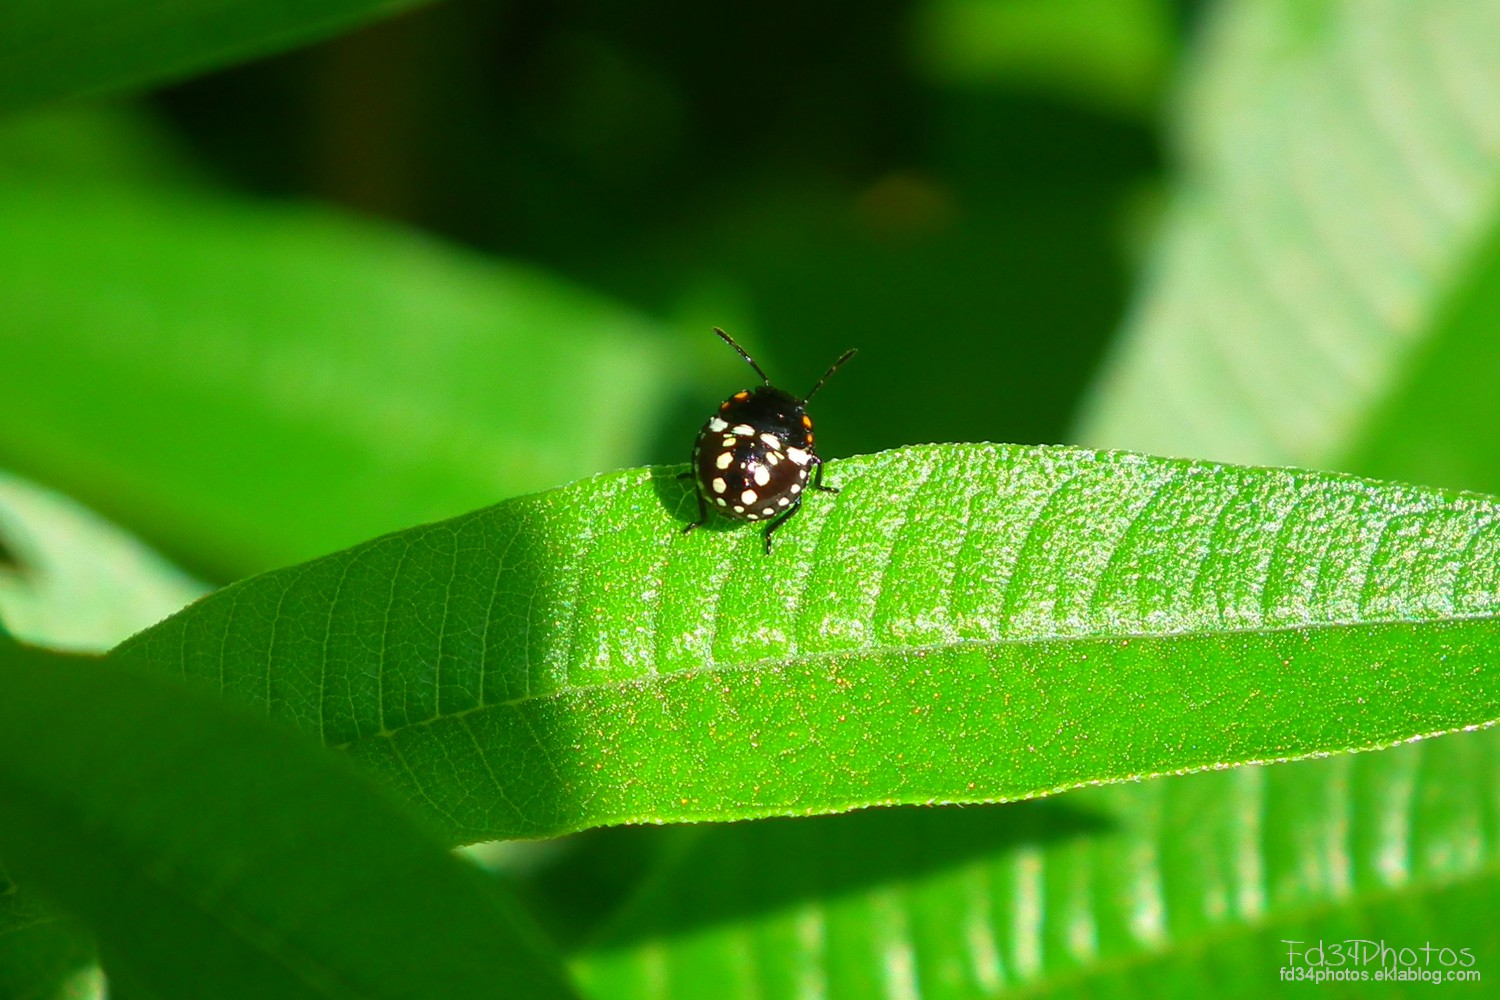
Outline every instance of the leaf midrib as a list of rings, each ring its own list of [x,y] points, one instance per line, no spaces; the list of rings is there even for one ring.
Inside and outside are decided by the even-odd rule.
[[[1116,632],[1081,635],[949,640],[935,643],[870,645],[846,650],[819,651],[777,658],[769,657],[743,664],[724,665],[715,664],[664,673],[658,672],[619,680],[570,685],[542,693],[526,693],[514,698],[475,705],[393,728],[385,728],[328,746],[341,751],[368,740],[390,739],[416,729],[445,722],[458,721],[483,712],[574,697],[594,691],[611,689],[648,688],[654,684],[691,679],[707,675],[734,676],[853,658],[877,658],[887,656],[1036,645],[1076,645],[1216,636],[1291,634],[1301,632],[1337,632],[1392,625],[1437,626],[1470,622],[1500,622],[1500,612],[1412,618],[1373,618],[1355,622],[1322,622],[1283,626],[1234,627],[1210,630],[1172,630],[1157,632]],[[1478,727],[1469,725],[1421,735],[1426,736]],[[1300,758],[1274,758],[1275,762]]]

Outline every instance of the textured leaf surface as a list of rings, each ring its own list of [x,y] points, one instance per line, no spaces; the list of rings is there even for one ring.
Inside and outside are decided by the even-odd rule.
[[[757,533],[733,529],[680,535],[693,504],[674,469],[624,472],[396,535],[225,589],[128,643],[119,655],[176,670],[268,708],[392,777],[440,817],[454,840],[544,835],[603,823],[827,812],[876,803],[1009,800],[1094,781],[1379,744],[1496,719],[1500,696],[1490,669],[1500,636],[1493,615],[1500,598],[1500,512],[1489,500],[1299,471],[1237,468],[1070,449],[978,445],[920,447],[831,464],[839,497],[814,496],[764,556]]]
[[[1472,274],[1471,262],[1500,216],[1500,64],[1492,55],[1500,33],[1500,4],[1447,0],[1416,4],[1390,0],[1343,0],[1316,5],[1240,2],[1219,4],[1202,39],[1183,128],[1186,161],[1144,293],[1076,436],[1090,444],[1243,462],[1329,467],[1357,449],[1367,421],[1405,388],[1410,360],[1444,329],[1449,292]],[[1446,382],[1426,399],[1437,404],[1454,395]]]
[[[191,73],[278,50],[333,33],[338,29],[415,5],[416,0],[303,0],[293,3],[258,0],[9,0],[0,11],[0,113],[65,96],[172,80]]]
[[[819,819],[703,827],[644,878],[641,889],[575,962],[586,991],[601,1000],[722,996],[920,996],[932,1000],[1003,995],[1135,998],[1192,995],[1256,998],[1279,993],[1290,942],[1382,941],[1393,949],[1434,947],[1418,967],[1476,969],[1487,979],[1500,948],[1500,933],[1484,900],[1500,882],[1500,756],[1491,732],[1428,740],[1402,750],[1188,776],[1079,791],[1060,798],[984,809],[886,810]],[[1322,983],[1320,996],[1409,996],[1413,984]]]
[[[346,765],[289,734],[162,677],[125,670],[118,665],[6,649],[0,653],[0,855],[21,881],[45,892],[91,927],[105,949],[157,997],[343,997],[568,996],[560,971],[518,909],[484,876],[448,855]]]
[[[312,557],[378,534],[639,460],[668,392],[666,352],[654,329],[635,315],[520,269],[493,264],[402,232],[316,211],[156,198],[18,181],[0,185],[0,270],[6,274],[6,306],[0,318],[6,363],[0,367],[0,462],[64,491],[168,550],[232,575]]]
[[[84,651],[105,651],[135,632],[169,615],[203,594],[207,588],[183,574],[133,538],[64,497],[0,471],[0,613],[18,639],[37,645]]]

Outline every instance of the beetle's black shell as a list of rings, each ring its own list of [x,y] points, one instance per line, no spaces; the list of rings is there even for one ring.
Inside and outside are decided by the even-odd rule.
[[[766,521],[797,508],[808,485],[810,476],[820,461],[815,454],[813,428],[802,401],[770,385],[736,393],[722,404],[716,414],[705,423],[695,443],[692,466],[696,487],[710,506],[728,518],[749,521]]]

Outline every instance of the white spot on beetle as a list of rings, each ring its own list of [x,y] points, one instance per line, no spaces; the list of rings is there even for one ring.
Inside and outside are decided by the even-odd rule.
[[[769,516],[774,513],[774,507],[767,507],[762,510],[762,514]]]
[[[736,504],[733,506],[733,510],[738,513],[744,513],[745,509],[742,505]]]
[[[718,469],[727,469],[733,460],[733,456],[731,452],[725,451],[720,454],[716,460],[715,464]]]
[[[796,494],[801,492],[803,488],[800,483],[795,483],[791,485],[790,490],[791,493]]]
[[[716,498],[716,502],[719,506],[723,507],[727,506],[727,501],[724,497]]]
[[[794,463],[798,465],[805,466],[809,463],[811,457],[809,452],[800,448],[795,447],[791,447],[786,450],[787,457]]]
[[[723,432],[728,426],[727,422],[718,417],[713,417],[709,423],[709,430],[716,433]]]
[[[782,441],[775,435],[769,432],[765,432],[760,435],[760,440],[766,444],[770,448],[774,450],[779,450],[782,446]]]
[[[768,468],[762,466],[755,469],[753,475],[756,485],[764,487],[769,482],[770,476],[770,472]]]
[[[739,424],[732,428],[733,434],[748,436],[755,436],[755,429],[749,424]]]
[[[778,506],[785,507],[789,505],[791,500],[784,496],[777,499]]]
[[[727,484],[724,478],[717,477],[712,480],[711,485],[714,492],[722,494],[726,492]]]
[[[746,489],[741,495],[740,499],[745,505],[753,504],[757,498],[757,494],[754,490]]]
[[[778,451],[772,450],[767,452],[765,457],[767,462],[773,466],[778,465],[784,456]]]
[[[726,435],[721,442],[721,446],[726,449],[733,449],[737,444],[737,438],[731,435]]]

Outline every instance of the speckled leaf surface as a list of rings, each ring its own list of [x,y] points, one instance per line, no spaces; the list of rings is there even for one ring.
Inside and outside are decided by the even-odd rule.
[[[1489,722],[1500,716],[1500,689],[1492,679],[1500,595],[1500,509],[1487,499],[1299,471],[1244,468],[1061,448],[952,445],[908,449],[830,464],[838,498],[813,497],[766,557],[753,530],[679,531],[695,505],[672,469],[621,472],[393,536],[224,589],[126,644],[116,655],[193,676],[313,732],[394,781],[435,815],[453,841],[552,834],[599,824],[832,812],[875,803],[1010,800],[1097,781],[1364,747]]]

